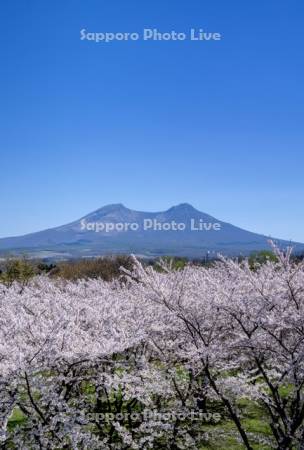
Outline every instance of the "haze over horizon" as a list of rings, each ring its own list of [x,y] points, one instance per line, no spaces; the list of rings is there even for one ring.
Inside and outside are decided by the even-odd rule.
[[[186,4],[158,0],[143,3],[138,0],[103,2],[96,0],[55,0],[48,2],[13,0],[0,5],[3,38],[0,47],[2,61],[7,61],[0,70],[1,116],[0,237],[18,236],[68,223],[110,203],[123,203],[131,209],[142,211],[165,210],[176,204],[187,202],[203,212],[247,230],[288,240],[304,242],[303,174],[304,158],[304,90],[303,32],[304,4],[301,0],[259,2],[192,0]],[[157,28],[164,32],[172,30],[187,31],[193,28],[222,33],[221,42],[118,42],[99,44],[80,40],[80,30],[124,32],[140,32],[144,27]]]

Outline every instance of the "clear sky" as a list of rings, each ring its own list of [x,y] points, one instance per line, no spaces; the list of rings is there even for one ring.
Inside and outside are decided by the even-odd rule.
[[[304,56],[304,0],[183,0],[1,0],[0,132],[0,237],[22,234],[66,223],[109,203],[122,203],[133,209],[157,211],[187,201],[204,212],[247,229],[282,238],[304,241],[304,147]],[[156,28],[164,32],[173,30],[188,33],[191,27],[223,33],[221,42],[162,41],[97,43],[79,40],[82,28],[94,32],[140,32],[145,28]]]

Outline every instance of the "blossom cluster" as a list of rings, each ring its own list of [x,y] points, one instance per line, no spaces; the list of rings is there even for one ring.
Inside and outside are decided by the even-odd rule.
[[[224,259],[207,268],[188,265],[183,270],[173,271],[165,261],[159,270],[144,266],[135,259],[133,272],[123,271],[123,281],[82,280],[75,282],[52,280],[45,276],[36,277],[25,287],[16,283],[8,287],[0,284],[0,425],[3,448],[42,449],[197,449],[221,431],[221,422],[204,427],[203,421],[189,419],[189,411],[207,414],[219,413],[234,424],[235,436],[245,448],[251,449],[258,445],[279,449],[300,448],[304,440],[304,264],[292,262],[290,248],[285,253],[275,249],[277,260],[252,268],[247,261],[240,262]],[[258,406],[269,428],[268,436],[249,432],[243,419],[242,399]],[[112,421],[101,421],[96,418],[100,415],[114,417]],[[158,412],[158,420],[147,413],[152,410]]]

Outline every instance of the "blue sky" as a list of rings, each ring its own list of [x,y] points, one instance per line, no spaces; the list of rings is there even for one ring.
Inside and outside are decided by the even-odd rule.
[[[22,234],[66,223],[109,203],[122,203],[133,209],[156,211],[166,209],[177,203],[188,202],[204,212],[247,229],[282,238],[304,241],[303,177],[304,155],[304,115],[303,0],[260,0],[253,2],[234,0],[143,1],[139,0],[2,0],[0,8],[1,25],[0,120],[0,180],[1,206],[0,237]],[[145,28],[157,28],[163,32],[172,30],[187,32],[193,27],[223,34],[221,42],[114,42],[106,44],[80,41],[81,28],[94,32],[140,32]]]

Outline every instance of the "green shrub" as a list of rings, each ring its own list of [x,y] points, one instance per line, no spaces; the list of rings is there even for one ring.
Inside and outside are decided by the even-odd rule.
[[[273,252],[269,251],[259,251],[261,252],[256,252],[251,254],[249,258],[249,265],[252,270],[253,270],[258,266],[264,264],[269,261],[272,262],[277,262],[278,260],[276,256]]]
[[[36,275],[35,266],[24,258],[18,259],[8,258],[3,264],[2,268],[0,272],[0,282],[4,283],[6,286],[10,286],[16,281],[22,284],[22,285],[26,285],[31,278]]]

